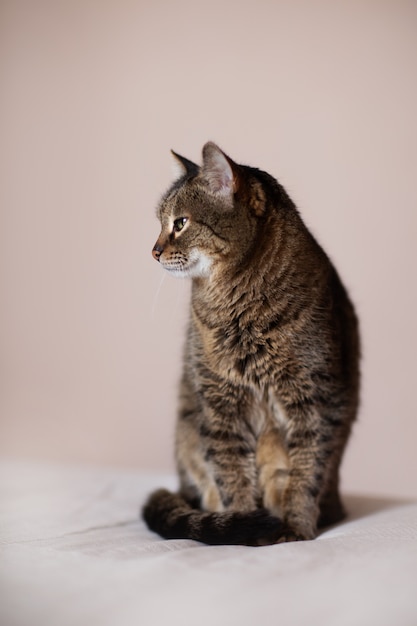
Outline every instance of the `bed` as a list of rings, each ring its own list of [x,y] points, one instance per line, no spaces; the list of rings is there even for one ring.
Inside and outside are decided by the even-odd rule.
[[[149,531],[139,517],[139,509],[152,488],[163,486],[175,489],[176,477],[163,474],[6,460],[0,463],[0,625],[5,626],[121,626],[198,625],[253,626],[259,624],[279,624],[283,626],[417,626],[417,502],[347,495],[344,499],[350,514],[343,523],[323,531],[316,540],[256,548],[237,546],[209,546],[186,540],[165,541]]]

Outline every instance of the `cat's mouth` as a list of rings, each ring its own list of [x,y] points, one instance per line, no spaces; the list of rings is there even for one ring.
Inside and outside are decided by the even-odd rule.
[[[175,276],[181,277],[185,277],[187,275],[188,265],[189,264],[185,264],[177,262],[173,263],[171,262],[167,262],[165,263],[161,262],[163,269],[167,271],[171,274]]]
[[[188,277],[194,278],[199,277],[208,277],[211,264],[211,260],[209,259],[203,254],[195,250],[190,255],[189,259],[180,259],[168,261],[160,261],[164,269],[174,276],[183,278]]]

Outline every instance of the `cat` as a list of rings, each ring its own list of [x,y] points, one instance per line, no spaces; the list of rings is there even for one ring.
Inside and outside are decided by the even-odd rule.
[[[151,254],[171,275],[192,278],[190,319],[187,332],[176,435],[176,456],[180,485],[178,494],[160,489],[151,494],[142,511],[149,528],[166,538],[189,538],[209,544],[263,545],[316,538],[318,527],[335,523],[345,516],[339,493],[339,465],[357,412],[359,397],[359,333],[356,312],[332,263],[302,221],[296,207],[280,183],[264,171],[236,163],[211,141],[204,145],[202,167],[173,152],[179,175],[162,199],[157,210],[162,229]]]

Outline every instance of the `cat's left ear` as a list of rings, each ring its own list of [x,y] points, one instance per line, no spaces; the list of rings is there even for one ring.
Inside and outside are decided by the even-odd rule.
[[[184,157],[181,156],[172,150],[171,151],[174,174],[176,178],[181,178],[186,175],[197,175],[199,171],[199,167],[194,163]]]
[[[208,184],[211,191],[218,193],[226,197],[229,196],[231,197],[237,188],[237,179],[233,169],[233,162],[214,142],[207,142],[203,148],[203,158],[202,173],[203,177]]]

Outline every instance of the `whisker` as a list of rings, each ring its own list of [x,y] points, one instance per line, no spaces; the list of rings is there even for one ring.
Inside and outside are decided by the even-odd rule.
[[[173,309],[174,315],[178,316],[180,311],[182,314],[183,309],[182,308],[185,301],[188,301],[189,295],[190,281],[186,280],[180,278],[177,282],[176,295]]]
[[[153,319],[155,312],[157,303],[160,293],[162,285],[166,277],[166,273],[164,270],[162,273],[161,279],[154,296],[152,305],[151,310],[151,316]]]

